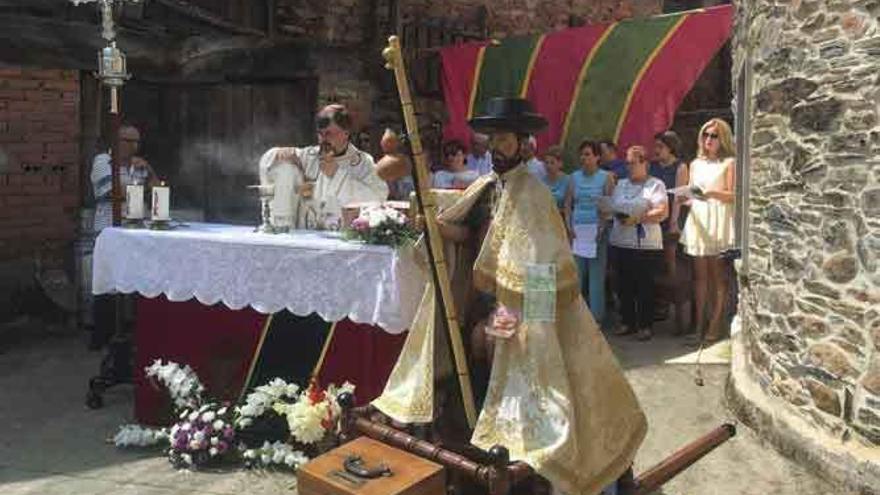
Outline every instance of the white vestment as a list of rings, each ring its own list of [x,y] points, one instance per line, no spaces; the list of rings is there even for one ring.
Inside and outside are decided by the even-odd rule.
[[[350,143],[343,154],[333,157],[337,165],[336,173],[330,178],[320,170],[321,156],[319,145],[301,148],[272,148],[262,156],[259,167],[261,184],[274,184],[274,196],[270,204],[272,225],[277,227],[314,228],[318,223],[334,222],[341,218],[343,207],[349,203],[380,201],[386,200],[389,192],[387,183],[376,174],[373,158]],[[313,198],[303,198],[296,192],[305,181],[315,181]],[[279,152],[292,150],[297,160],[278,159],[286,154]]]

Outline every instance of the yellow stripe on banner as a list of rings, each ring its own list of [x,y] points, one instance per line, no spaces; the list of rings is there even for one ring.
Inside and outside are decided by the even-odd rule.
[[[662,49],[665,47],[669,40],[677,31],[686,19],[690,18],[690,14],[682,16],[657,45],[641,68],[636,77],[634,82],[629,91],[622,110],[619,115],[614,137],[614,143],[618,142],[621,130],[624,123],[633,98],[639,86],[644,75]]]
[[[617,27],[618,23],[614,23],[605,31],[591,49],[583,64],[577,80],[568,111],[566,115],[561,138],[559,143],[566,143],[569,130],[570,123],[582,89],[584,79],[595,55],[605,42],[613,30]]]
[[[522,85],[520,93],[520,98],[526,98],[529,87],[530,80],[536,63],[537,58],[547,34],[542,34],[537,41],[533,50],[528,64],[527,69]]]
[[[239,402],[243,401],[246,392],[250,383],[267,334],[274,316],[273,314],[269,314],[265,321],[255,350],[253,354],[247,375],[242,387],[239,398]]]
[[[469,120],[473,118],[474,106],[477,94],[477,91],[480,79],[480,74],[484,60],[485,52],[487,45],[483,45],[479,50],[474,70],[473,78],[469,101],[467,119]]]

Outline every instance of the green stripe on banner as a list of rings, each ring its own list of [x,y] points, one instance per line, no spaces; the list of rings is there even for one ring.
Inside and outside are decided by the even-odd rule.
[[[486,101],[494,97],[520,97],[523,83],[527,75],[532,55],[541,36],[531,36],[506,39],[499,45],[487,45],[478,76],[478,84],[470,113],[473,116],[480,116],[485,110]]]
[[[575,92],[578,98],[564,136],[566,163],[577,163],[577,146],[585,139],[614,139],[621,112],[625,110],[627,99],[644,65],[650,62],[651,54],[684,14],[642,19],[636,22],[630,21],[620,22],[598,49],[588,67],[579,92]]]

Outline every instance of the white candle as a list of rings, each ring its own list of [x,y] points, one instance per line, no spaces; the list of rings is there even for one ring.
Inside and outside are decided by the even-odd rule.
[[[142,185],[128,185],[126,188],[126,218],[129,219],[135,220],[144,218],[144,189]]]
[[[157,221],[166,221],[170,220],[170,188],[166,186],[154,186],[152,192],[152,220]]]

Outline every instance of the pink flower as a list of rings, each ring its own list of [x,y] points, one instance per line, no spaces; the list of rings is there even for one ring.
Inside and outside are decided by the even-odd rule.
[[[357,231],[363,232],[369,229],[369,222],[367,219],[358,217],[352,223],[352,228]]]

